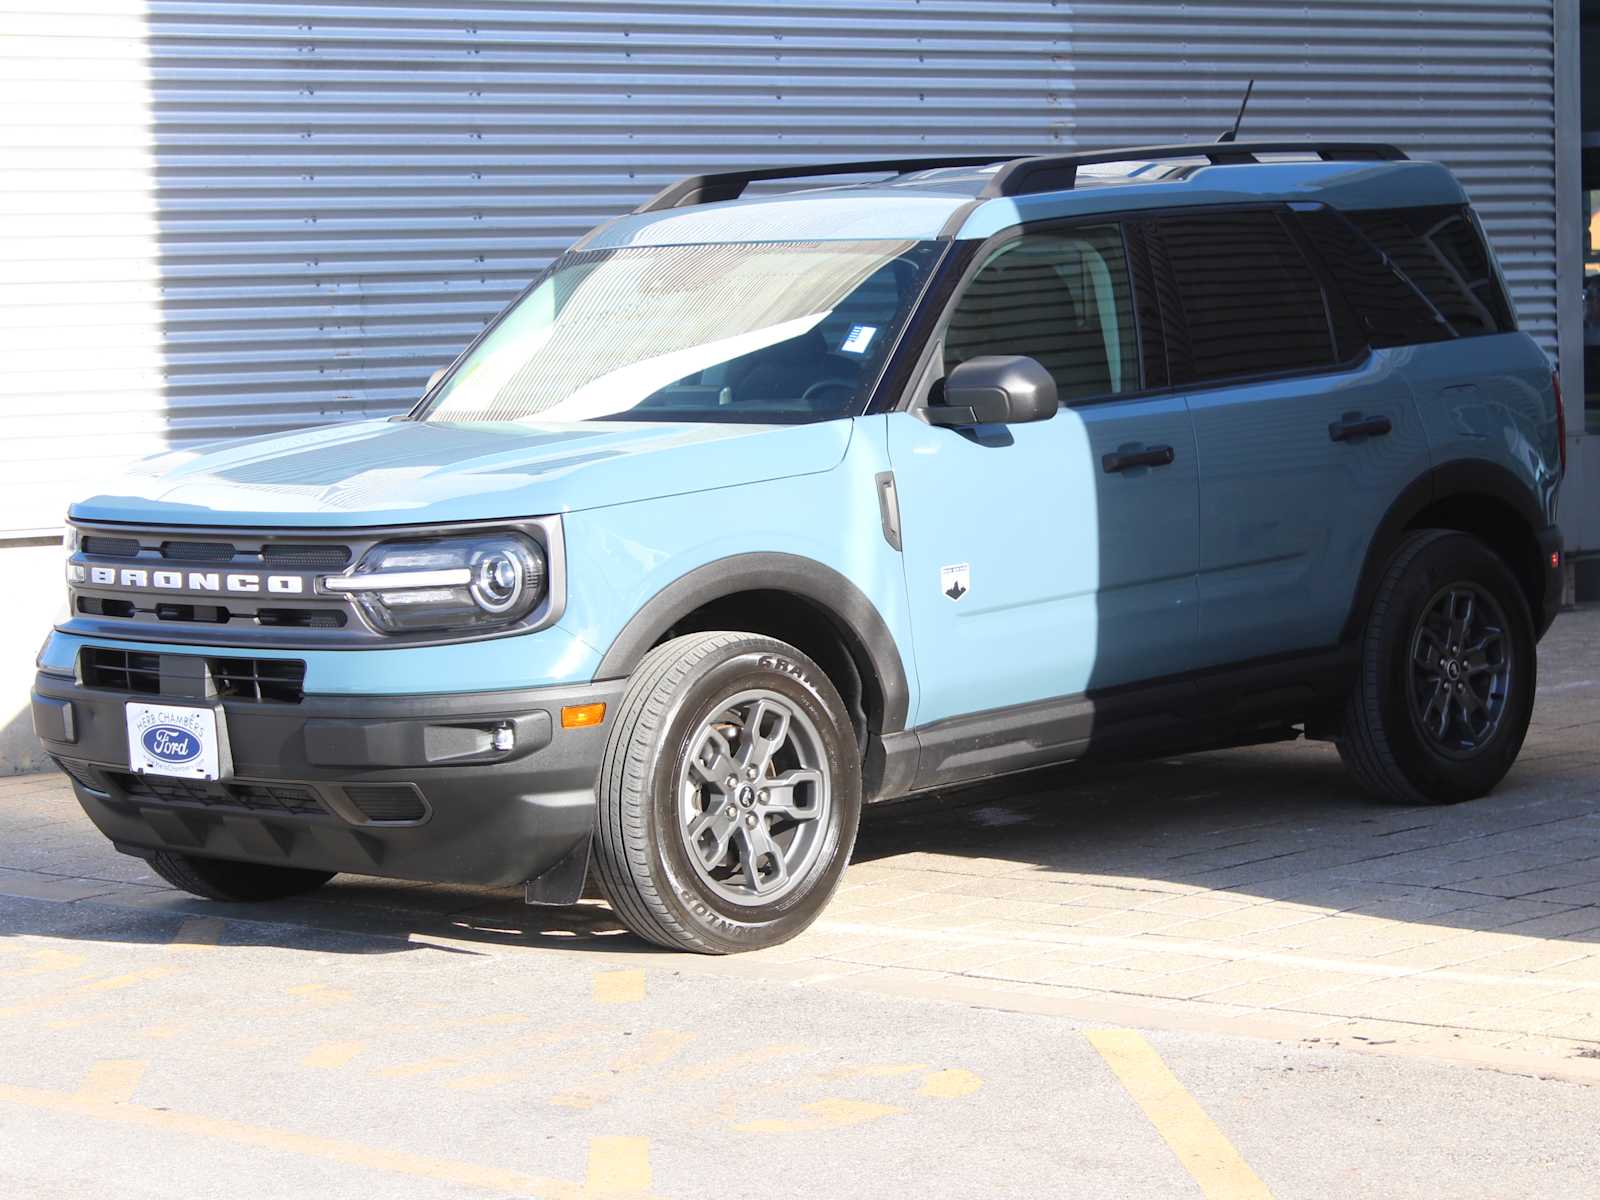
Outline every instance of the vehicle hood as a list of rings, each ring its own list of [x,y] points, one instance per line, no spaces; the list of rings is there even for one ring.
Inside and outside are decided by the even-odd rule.
[[[825,471],[839,464],[848,445],[852,420],[783,426],[724,424],[589,422],[562,424],[447,424],[377,420],[222,443],[160,455],[137,464],[103,493],[70,507],[74,519],[206,525],[323,527],[453,522],[551,514]]]

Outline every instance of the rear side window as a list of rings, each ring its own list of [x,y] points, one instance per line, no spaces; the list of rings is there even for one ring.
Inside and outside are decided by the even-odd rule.
[[[1398,267],[1339,212],[1326,209],[1296,213],[1296,219],[1346,304],[1335,306],[1336,325],[1346,320],[1354,326],[1348,335],[1340,328],[1340,343],[1365,344],[1381,348],[1448,340],[1454,336],[1450,325]]]
[[[1001,244],[983,263],[953,307],[944,336],[945,371],[973,358],[991,355],[1021,355],[1035,358],[1052,376],[1064,404],[1136,390],[1140,387],[1138,344],[1121,229],[1114,225],[1076,227],[1057,233],[1026,234]]]
[[[1437,309],[1459,337],[1511,331],[1516,325],[1485,245],[1467,208],[1460,206],[1431,206],[1425,207],[1351,212],[1351,220],[1378,248],[1382,250]]]
[[[1150,243],[1157,256],[1158,270],[1171,284],[1160,292],[1172,383],[1178,384],[1316,368],[1332,364],[1336,358],[1328,311],[1320,282],[1286,226],[1275,212],[1258,211],[1161,218],[1149,223]]]

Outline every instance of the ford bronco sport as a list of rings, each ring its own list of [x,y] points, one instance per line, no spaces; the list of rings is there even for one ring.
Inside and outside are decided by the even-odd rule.
[[[703,953],[755,949],[791,937],[815,918],[846,869],[862,803],[1100,754],[1154,753],[1305,736],[1332,740],[1364,790],[1399,803],[1455,803],[1493,789],[1519,753],[1534,702],[1535,646],[1557,609],[1563,413],[1548,359],[1517,324],[1499,271],[1464,192],[1448,171],[1379,144],[1233,143],[1045,156],[827,164],[690,177],[564,253],[437,378],[408,415],[169,452],[70,510],[66,571],[70,612],[42,647],[32,707],[37,732],[104,835],[178,887],[219,900],[267,900],[316,888],[337,872],[525,888],[530,903],[575,903],[591,872],[624,924],[646,939]],[[782,191],[780,182],[872,172],[883,181]]]

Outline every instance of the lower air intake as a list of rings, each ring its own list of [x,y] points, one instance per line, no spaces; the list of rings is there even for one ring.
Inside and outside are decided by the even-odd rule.
[[[427,816],[426,805],[417,790],[409,785],[352,785],[344,788],[349,801],[372,822],[419,822]]]

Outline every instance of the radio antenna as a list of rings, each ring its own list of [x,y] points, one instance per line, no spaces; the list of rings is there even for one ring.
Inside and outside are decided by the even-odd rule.
[[[1250,99],[1254,84],[1253,77],[1248,83],[1232,128],[1218,137],[1218,143],[1228,143],[1236,141],[1244,113]]]

